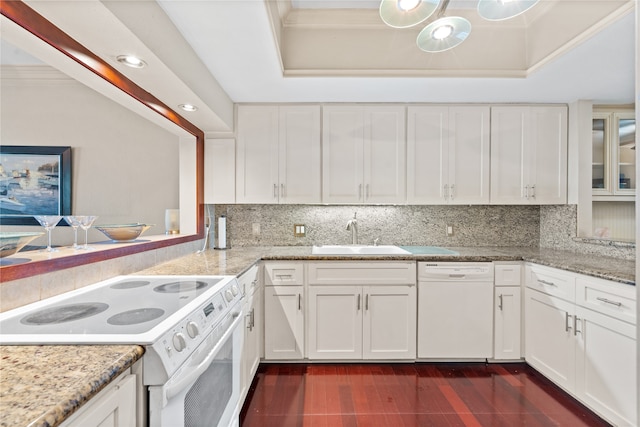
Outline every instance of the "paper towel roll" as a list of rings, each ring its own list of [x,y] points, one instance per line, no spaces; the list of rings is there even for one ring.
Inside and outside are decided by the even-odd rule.
[[[221,216],[218,220],[218,249],[226,249],[226,218],[225,216]]]

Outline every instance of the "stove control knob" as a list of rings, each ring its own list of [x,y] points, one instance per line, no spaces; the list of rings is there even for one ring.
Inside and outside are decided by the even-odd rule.
[[[194,321],[190,321],[186,326],[186,329],[188,334],[190,338],[194,339],[200,334],[198,326]]]
[[[231,302],[233,300],[234,296],[231,290],[229,289],[227,289],[225,293],[225,297],[227,301],[227,302]]]
[[[232,285],[231,289],[234,297],[238,295],[239,291],[239,290],[236,284]]]
[[[178,352],[182,352],[186,347],[186,341],[184,335],[181,333],[176,333],[173,337],[173,345],[176,351]]]

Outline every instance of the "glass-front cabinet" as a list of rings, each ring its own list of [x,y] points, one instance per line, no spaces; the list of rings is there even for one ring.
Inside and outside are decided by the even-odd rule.
[[[601,199],[634,197],[636,188],[635,175],[636,164],[635,159],[636,131],[635,114],[633,110],[600,110],[594,108],[592,142],[593,146],[592,169],[592,185],[594,200]]]

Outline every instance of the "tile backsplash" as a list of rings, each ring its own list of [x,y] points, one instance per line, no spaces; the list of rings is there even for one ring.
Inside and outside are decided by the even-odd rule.
[[[357,213],[359,244],[372,244],[376,238],[379,244],[451,246],[515,246],[538,247],[540,239],[540,206],[534,206],[361,206],[289,205],[215,205],[216,217],[226,214],[228,246],[310,246],[316,244],[351,244],[351,232],[346,229],[347,222]],[[305,224],[306,233],[305,237],[294,237],[294,224]],[[453,236],[447,236],[447,226],[453,226]]]

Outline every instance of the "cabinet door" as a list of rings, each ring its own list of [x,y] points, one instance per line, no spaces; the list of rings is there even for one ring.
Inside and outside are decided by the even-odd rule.
[[[262,302],[262,292],[259,288],[253,294],[248,296],[245,305],[245,320],[244,324],[245,328],[244,342],[242,352],[242,362],[241,378],[240,382],[241,386],[241,398],[245,398],[259,364],[260,360],[260,347],[262,331],[262,325],[261,318],[262,312],[261,308]]]
[[[572,393],[575,385],[575,343],[573,337],[574,304],[559,299],[527,288],[525,292],[525,356],[527,363],[546,376],[559,386]]]
[[[204,158],[205,165],[204,176],[205,180],[204,187],[204,202],[207,204],[231,204],[235,203],[235,140],[231,139],[207,139],[205,142]]]
[[[448,106],[420,106],[408,108],[407,129],[407,203],[412,204],[442,204],[446,202],[445,195],[445,185],[448,185],[448,157],[449,153],[448,146]]]
[[[303,300],[303,286],[274,286],[265,288],[264,301],[265,310],[264,317],[264,331],[265,359],[283,360],[302,359],[304,352],[304,317],[302,304]]]
[[[519,106],[510,106],[506,107],[491,107],[491,161],[490,200],[492,204],[517,204],[526,203],[524,188],[527,182],[524,160],[526,155],[525,136],[527,125],[529,107]]]
[[[71,418],[61,425],[65,427],[136,427],[136,375],[128,375],[117,383],[117,385],[104,392],[100,393],[90,401],[72,418]]]
[[[369,286],[363,288],[364,307],[363,316],[363,356],[364,360],[373,359],[416,359],[416,317],[417,306],[415,286]]]
[[[637,425],[638,391],[636,385],[637,362],[636,331],[635,326],[578,306],[576,312],[578,327],[575,331],[577,349],[576,356],[576,395],[581,401],[615,425],[626,426]]]
[[[521,358],[521,287],[510,286],[508,287],[495,287],[495,294],[494,309],[495,314],[494,321],[494,359],[499,360],[516,360]]]
[[[237,157],[236,162],[236,203],[259,203],[263,204],[278,203],[278,138],[279,118],[277,106],[238,106]]]
[[[460,204],[489,204],[490,158],[490,108],[486,106],[461,106],[449,108],[448,135],[448,179],[448,188],[446,193],[449,203]]]
[[[364,199],[365,203],[404,203],[406,199],[406,158],[405,125],[405,106],[370,106],[364,108]]]
[[[567,108],[562,106],[542,106],[538,107],[531,107],[530,119],[531,129],[528,133],[530,139],[528,143],[529,148],[526,160],[529,165],[528,174],[528,195],[530,203],[539,204],[566,204],[567,200]]]
[[[321,166],[320,123],[320,106],[280,106],[279,111],[279,186],[278,190],[280,203],[321,203]]]
[[[362,288],[358,286],[309,286],[309,348],[308,355],[309,359],[362,359],[362,312],[363,308],[362,293]]]
[[[363,149],[364,139],[364,111],[362,107],[346,106],[325,106],[323,110],[323,128],[322,145],[323,171],[322,202],[327,203],[359,203],[364,200]]]

